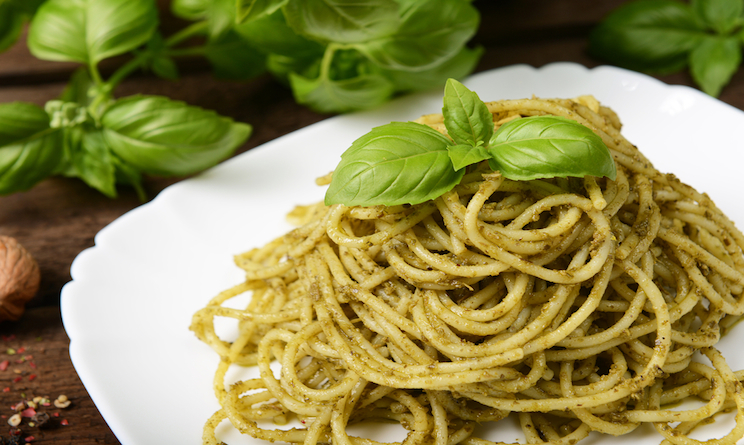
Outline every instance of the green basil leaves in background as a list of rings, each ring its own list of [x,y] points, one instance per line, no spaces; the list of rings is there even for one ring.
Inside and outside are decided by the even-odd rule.
[[[265,70],[289,85],[297,102],[321,113],[340,113],[370,108],[386,102],[397,94],[442,87],[447,78],[463,78],[474,69],[482,53],[480,49],[467,48],[466,43],[475,33],[479,23],[479,13],[469,2],[460,0],[371,0],[364,2],[345,0],[173,0],[170,7],[174,14],[203,28],[208,44],[200,51],[212,63],[217,76],[232,79],[248,79]],[[223,40],[232,33],[229,44]]]
[[[590,53],[598,58],[629,69],[654,73],[665,74],[679,71],[688,66],[695,82],[709,95],[718,96],[740,65],[744,33],[742,29],[744,22],[744,0],[692,0],[689,4],[674,0],[634,0],[621,6],[610,14],[590,35]]]
[[[449,138],[425,125],[411,122],[395,122],[378,127],[358,139],[342,155],[325,197],[326,204],[343,204],[349,206],[416,204],[435,198],[450,190],[459,183],[469,165],[487,160],[491,169],[500,171],[505,178],[516,180],[528,180],[558,177],[604,176],[615,180],[617,168],[608,148],[592,130],[572,120],[553,116],[526,117],[508,122],[495,131],[492,115],[476,94],[454,79],[449,79],[445,88],[443,114]]]
[[[389,100],[397,94],[442,87],[447,78],[460,78],[473,71],[482,53],[481,49],[470,49],[465,45],[475,33],[479,23],[479,13],[469,2],[460,0],[371,0],[364,2],[345,0],[237,0],[236,23],[233,28],[243,40],[262,54],[253,58],[253,64],[262,67],[289,85],[297,102],[322,113],[340,113],[374,107]],[[184,19],[214,21],[215,13],[196,6],[199,0],[173,0],[173,12]]]
[[[452,58],[461,50],[477,29],[479,22],[479,14],[468,2],[458,1],[441,1],[435,2],[424,0],[406,2],[400,11],[401,19],[395,32],[387,35],[381,36],[362,42],[355,43],[353,46],[383,68],[415,72],[432,69]]]
[[[327,43],[335,42],[348,44],[369,41],[393,34],[401,24],[398,13],[399,5],[395,0],[374,0],[362,2],[350,0],[289,0],[284,8],[284,12],[288,24],[299,34],[317,41]]]
[[[49,117],[43,109],[35,105],[21,102],[0,104],[0,191],[8,193],[26,190],[53,172],[62,158],[62,132],[57,128],[51,127]]]
[[[0,104],[0,195],[28,189],[46,177],[56,174],[79,178],[108,197],[116,197],[116,184],[131,184],[144,201],[145,195],[141,185],[142,175],[181,176],[192,174],[214,165],[230,156],[250,135],[251,127],[210,111],[158,96],[132,96],[116,99],[111,93],[125,77],[138,68],[146,68],[165,78],[177,78],[173,46],[199,32],[202,28],[190,29],[169,39],[163,39],[158,32],[158,12],[153,0],[48,0],[39,7],[31,21],[28,37],[29,50],[40,59],[81,63],[82,67],[76,70],[60,97],[47,102],[44,109],[29,103]],[[232,75],[235,68],[224,52],[235,49],[231,44],[232,22],[231,18],[221,39],[210,43],[210,54],[223,72]],[[102,60],[129,53],[129,60],[105,81],[97,67]]]
[[[92,187],[111,197],[116,196],[115,183],[125,183],[135,187],[144,200],[144,194],[140,184],[142,174],[162,176],[182,176],[192,174],[215,165],[228,157],[250,136],[251,126],[218,115],[211,111],[159,96],[129,96],[110,103],[100,117],[98,126],[89,119],[62,119],[61,125],[66,135],[64,151],[67,155],[60,172],[66,175],[80,178]],[[77,115],[85,115],[86,109],[70,102],[60,102],[62,107],[68,107],[76,110]]]
[[[247,139],[251,131],[250,125],[236,123],[211,111],[159,96],[131,96],[115,102],[108,108],[101,118],[103,140],[113,153],[128,164],[136,168],[143,173],[166,176],[173,175],[188,175],[214,165],[231,155],[235,148]]]
[[[722,89],[730,80],[732,76],[737,70],[741,63],[741,41],[738,37],[707,36],[690,52],[690,69],[692,76],[696,83],[702,86],[704,91],[712,96],[717,97]]]
[[[287,0],[237,0],[238,16],[238,22],[243,22],[250,21],[261,18],[267,15],[271,15],[287,3]]]
[[[148,96],[113,97],[117,86],[132,73],[141,69],[171,81],[179,78],[179,57],[202,57],[211,64],[215,77],[242,81],[268,72],[291,88],[296,101],[322,113],[342,113],[378,106],[398,94],[442,87],[448,78],[460,78],[472,72],[483,50],[465,46],[479,26],[479,12],[466,0],[368,0],[362,3],[354,0],[170,0],[171,12],[189,23],[168,37],[161,35],[156,0],[0,0],[0,52],[16,42],[26,22],[30,22],[27,41],[30,52],[41,60],[80,63],[63,94],[42,108],[29,104],[6,104],[0,120],[0,126],[15,125],[15,130],[0,129],[0,195],[26,189],[52,174],[76,177],[108,196],[115,197],[117,184],[132,184],[143,199],[142,175],[190,175],[228,158],[250,135],[252,127],[166,97]],[[100,72],[100,62],[118,56],[122,62],[107,78]],[[456,174],[443,171],[437,179],[448,183]],[[449,151],[444,149],[435,157],[447,160]],[[432,153],[421,153],[422,158],[430,158]]]
[[[100,118],[100,124],[95,124],[88,108],[76,102],[61,100],[49,101],[45,110],[31,104],[15,102],[0,105],[0,193],[5,194],[25,190],[53,173],[77,178],[110,197],[116,197],[116,183],[130,184],[139,192],[141,200],[146,198],[140,184],[142,174],[167,176],[191,174],[212,166],[231,155],[250,135],[251,127],[220,116],[213,112],[158,96],[131,96],[110,103]],[[76,81],[62,94],[62,99],[80,99],[86,97],[78,87],[85,85],[84,75],[76,75]]]
[[[0,51],[4,50],[10,47],[16,42],[20,35],[27,17],[18,9],[14,3],[6,2],[2,2],[0,5]]]
[[[38,10],[29,31],[28,42],[29,50],[37,57],[44,60],[80,62],[86,64],[96,64],[104,59],[131,51],[147,42],[155,31],[158,25],[157,11],[152,0],[115,0],[97,1],[75,0],[47,0]]]
[[[25,23],[31,19],[39,5],[44,1],[42,0],[5,0],[0,2],[0,52],[9,48],[17,41],[21,34]]]
[[[720,34],[725,34],[730,33],[742,24],[742,14],[744,11],[744,2],[740,1],[702,0],[695,0],[691,2],[691,6],[694,12],[707,27]]]

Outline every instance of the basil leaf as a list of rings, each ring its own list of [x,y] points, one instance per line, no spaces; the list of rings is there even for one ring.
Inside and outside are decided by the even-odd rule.
[[[88,63],[88,53],[86,41],[86,0],[47,0],[38,10],[32,21],[28,32],[27,43],[30,52],[39,59],[55,61],[66,61]]]
[[[116,188],[115,165],[110,152],[103,139],[101,131],[92,129],[84,129],[80,126],[67,129],[67,136],[69,147],[69,153],[66,168],[62,173],[67,176],[80,178],[89,186],[101,192],[111,198],[117,197]]]
[[[460,79],[471,73],[475,68],[483,53],[483,48],[479,47],[474,49],[463,47],[460,52],[451,58],[436,66],[423,70],[418,71],[398,70],[385,70],[385,75],[392,80],[397,91],[421,91],[441,88],[448,78]]]
[[[232,30],[228,30],[223,36],[218,39],[209,41],[204,48],[206,58],[208,59],[212,66],[216,77],[224,79],[239,80],[249,79],[259,75],[265,71],[265,55],[260,52],[252,46],[247,44],[245,40],[241,38],[239,34]]]
[[[290,86],[289,76],[293,75],[297,75],[304,78],[309,81],[309,77],[305,77],[302,73],[307,73],[311,74],[310,78],[317,75],[317,59],[309,58],[296,58],[275,54],[268,54],[266,61],[266,68],[275,78],[286,85]]]
[[[61,140],[61,129],[50,129],[31,138],[8,145],[0,146],[0,194],[8,194],[29,189],[50,175],[62,159]]]
[[[396,33],[353,45],[357,49],[382,67],[389,69],[416,71],[430,69],[455,56],[475,33],[479,23],[479,12],[468,2],[457,0],[446,0],[434,2],[426,0],[413,0],[405,3],[401,11],[402,21]]]
[[[111,156],[111,160],[115,167],[115,176],[117,184],[124,184],[131,185],[135,190],[141,202],[145,202],[147,198],[147,194],[142,185],[142,175],[139,170],[125,162],[116,156]]]
[[[529,180],[542,178],[563,177],[573,176],[578,177],[589,175],[614,179],[616,175],[616,167],[608,148],[592,130],[574,121],[556,116],[536,116],[513,120],[503,125],[494,134],[487,148],[493,159],[489,161],[493,170],[500,170],[504,177],[514,180]]]
[[[299,34],[324,42],[350,43],[367,41],[378,37],[390,35],[397,29],[399,24],[398,5],[394,0],[368,0],[364,2],[353,0],[289,0],[284,7],[284,12],[288,24]]]
[[[743,0],[692,0],[691,5],[693,10],[700,19],[708,26],[720,34],[727,34],[741,23],[741,18],[744,6]]]
[[[176,80],[180,77],[178,67],[173,58],[160,55],[158,55],[151,60],[149,69],[150,68],[154,74],[161,78],[169,80]]]
[[[333,174],[333,178],[325,196],[326,205],[341,203],[348,206],[359,205],[365,206],[382,205],[417,204],[437,197],[454,187],[462,178],[464,170],[454,171],[447,153],[448,139],[434,130],[422,124],[409,122],[388,124],[376,128],[355,142],[342,156],[341,161]]]
[[[672,0],[637,0],[624,4],[611,13],[590,35],[589,52],[595,57],[630,69],[642,71],[671,72],[681,69],[687,64],[688,53],[694,48],[705,35],[703,27],[696,18],[689,5]]]
[[[179,78],[179,71],[174,59],[168,53],[169,49],[164,40],[160,32],[156,31],[147,43],[144,51],[139,53],[142,63],[142,70],[149,70],[159,77],[170,80],[174,80]]]
[[[24,25],[34,14],[43,0],[0,0],[0,52],[7,50],[17,42],[23,30]]]
[[[282,11],[277,12],[236,26],[234,30],[255,47],[266,53],[282,55],[296,59],[319,58],[323,55],[324,47],[318,43],[307,39],[295,33],[287,24]]]
[[[95,64],[104,59],[128,52],[146,43],[151,37],[157,28],[158,24],[157,10],[153,0],[109,0],[105,1],[88,1],[86,19],[86,37],[90,62]]]
[[[87,132],[83,138],[81,146],[80,156],[76,157],[73,162],[81,179],[91,187],[101,192],[108,197],[113,198],[117,196],[115,184],[116,183],[115,170],[115,166],[112,155],[103,138],[101,131]]]
[[[494,131],[493,116],[484,103],[480,99],[477,94],[470,90],[461,83],[453,79],[449,79],[445,85],[443,113],[445,126],[450,137],[458,144],[469,144],[474,147],[479,142],[484,143],[489,141]]]
[[[5,0],[6,2],[14,5],[18,11],[26,16],[26,18],[31,18],[36,12],[40,5],[47,0]]]
[[[340,113],[369,108],[379,105],[389,100],[394,91],[394,86],[387,78],[382,75],[374,73],[360,75],[356,77],[334,80],[326,76],[319,75],[316,79],[310,79],[292,71],[289,75],[290,84],[296,101],[320,113]]]
[[[23,102],[0,103],[0,146],[4,146],[25,139],[29,138],[35,134],[49,129],[49,117],[45,111],[34,104]]]
[[[63,153],[62,146],[62,130],[49,127],[49,118],[45,111],[34,104],[18,102],[0,104],[0,194],[7,194],[28,189],[51,174],[61,161]]]
[[[730,79],[737,70],[741,62],[741,49],[737,37],[707,37],[690,53],[690,68],[693,78],[703,91],[712,96],[717,97],[725,85],[729,83]]]
[[[74,0],[48,0],[38,10],[32,22],[28,38],[28,45],[31,52],[40,59],[58,61],[70,61],[95,64],[104,59],[131,51],[148,41],[158,26],[157,11],[153,0],[118,0],[96,1]]]
[[[236,9],[235,0],[211,0],[207,5],[206,13],[208,18],[209,32],[210,39],[217,40],[224,36],[236,23]]]
[[[231,119],[218,115],[214,112],[159,96],[131,96],[113,103],[105,112],[101,118],[104,140],[114,153],[127,163],[145,173],[164,176],[175,175],[188,175],[215,165],[232,154],[250,135],[251,129],[249,125],[235,122]]]
[[[170,8],[173,15],[186,20],[193,21],[204,19],[206,17],[209,0],[172,0],[170,4]]]
[[[237,0],[237,16],[238,22],[244,23],[259,19],[272,14],[279,10],[287,3],[287,0]]]
[[[234,27],[236,23],[236,7],[235,0],[173,0],[171,3],[171,12],[178,17],[191,21],[206,20],[208,27],[208,34],[211,39],[218,39],[225,35],[228,31]]]
[[[0,52],[4,51],[11,47],[18,39],[22,31],[25,20],[24,14],[16,7],[14,3],[5,1],[7,2],[0,2]]]
[[[486,160],[490,159],[491,155],[486,147],[482,145],[473,146],[469,144],[448,146],[448,154],[455,170],[459,170],[470,165]]]

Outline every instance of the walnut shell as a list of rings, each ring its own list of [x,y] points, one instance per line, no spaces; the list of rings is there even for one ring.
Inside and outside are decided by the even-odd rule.
[[[33,298],[39,289],[40,279],[40,271],[37,263],[28,251],[14,238],[6,236],[0,236],[0,321],[18,320],[24,312],[26,302]]]

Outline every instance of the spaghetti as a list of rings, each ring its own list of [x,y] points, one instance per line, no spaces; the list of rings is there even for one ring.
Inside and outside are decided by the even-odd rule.
[[[549,114],[576,120],[599,134],[617,162],[617,180],[592,177],[514,182],[482,165],[472,166],[459,185],[439,198],[415,206],[359,207],[311,205],[292,212],[299,227],[270,243],[235,257],[236,264],[245,270],[246,280],[217,296],[193,316],[192,330],[222,357],[213,382],[221,408],[204,425],[204,443],[216,444],[215,427],[227,418],[240,432],[263,440],[295,443],[374,444],[373,440],[349,436],[347,425],[380,420],[399,422],[408,432],[403,444],[492,444],[474,434],[476,425],[516,415],[527,443],[574,444],[593,431],[619,436],[650,422],[669,444],[698,444],[687,434],[720,412],[736,410],[736,424],[727,435],[708,443],[733,444],[744,435],[743,373],[732,371],[714,345],[744,312],[744,237],[707,196],[659,171],[621,135],[618,116],[589,96],[570,100],[523,99],[488,103],[496,127],[519,117]],[[261,377],[225,385],[225,375],[231,365],[258,366]],[[217,316],[238,319],[239,336],[231,342],[220,339],[213,324]],[[258,420],[282,421],[295,415],[305,427],[286,430],[260,427]],[[242,310],[226,307],[225,302],[249,291],[250,303]],[[418,121],[444,132],[441,115],[428,115]],[[669,406],[691,398],[700,400],[693,408],[670,410]],[[269,367],[273,361],[282,365],[279,377]]]

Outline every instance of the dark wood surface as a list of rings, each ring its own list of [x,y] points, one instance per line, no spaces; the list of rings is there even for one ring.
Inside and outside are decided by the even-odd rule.
[[[42,277],[41,288],[20,321],[0,323],[0,370],[5,359],[9,368],[0,371],[0,435],[7,438],[10,427],[5,423],[18,402],[40,396],[52,399],[63,393],[73,401],[69,408],[40,407],[52,416],[46,428],[24,427],[24,435],[33,435],[33,443],[60,444],[115,444],[119,443],[100,415],[74,370],[68,355],[69,340],[64,331],[59,309],[61,287],[70,280],[70,266],[76,255],[93,244],[96,233],[119,216],[141,204],[132,189],[121,188],[118,199],[110,199],[91,189],[78,180],[55,177],[44,181],[29,191],[0,198],[0,235],[13,236],[30,251],[40,265]],[[593,67],[603,63],[588,56],[586,50],[588,33],[603,16],[623,2],[616,0],[486,0],[474,2],[483,15],[480,30],[471,43],[485,47],[485,54],[478,66],[479,71],[520,63],[538,66],[557,61],[570,61]],[[182,67],[183,79],[173,82],[138,74],[121,84],[117,93],[123,95],[137,93],[161,94],[214,110],[254,126],[254,133],[241,152],[328,117],[297,106],[287,89],[267,76],[241,83],[215,80],[204,66],[197,61]],[[59,94],[75,65],[40,61],[29,55],[23,40],[0,56],[0,102],[29,101],[42,105]],[[738,73],[719,99],[744,110],[744,74]],[[153,197],[164,188],[180,179],[147,178],[145,184],[149,197]],[[688,74],[681,73],[659,78],[667,83],[693,85]],[[171,18],[164,21],[165,33],[182,25]]]

